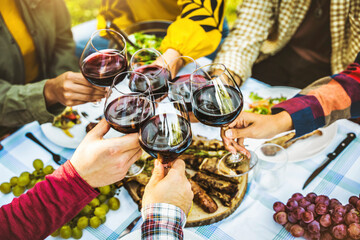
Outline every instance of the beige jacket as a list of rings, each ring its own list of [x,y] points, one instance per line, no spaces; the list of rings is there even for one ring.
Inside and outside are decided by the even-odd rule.
[[[242,4],[238,7],[238,16],[230,33],[223,44],[221,49],[214,61],[225,64],[230,70],[242,79],[246,79],[251,76],[251,71],[253,64],[277,53],[288,44],[303,20],[310,6],[311,0],[244,0]],[[360,0],[331,0],[330,13],[330,26],[332,47],[331,62],[331,68],[333,73],[339,72],[345,69],[347,65],[354,61],[356,55],[360,50]]]

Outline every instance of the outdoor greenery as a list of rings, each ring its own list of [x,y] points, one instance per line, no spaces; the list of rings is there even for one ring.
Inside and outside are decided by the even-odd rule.
[[[73,26],[86,21],[93,19],[97,16],[101,0],[65,0],[66,3],[70,12],[72,19],[72,24]],[[226,8],[226,16],[228,20],[230,26],[231,26],[236,18],[236,9],[237,5],[243,0],[226,0],[227,7]]]

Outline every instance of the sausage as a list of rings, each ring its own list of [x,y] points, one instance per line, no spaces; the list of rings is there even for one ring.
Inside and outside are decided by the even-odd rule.
[[[218,208],[218,207],[215,201],[207,194],[205,190],[200,187],[197,183],[190,179],[189,180],[190,184],[191,182],[191,187],[194,194],[194,202],[198,204],[204,211],[208,213],[212,213],[216,211]]]

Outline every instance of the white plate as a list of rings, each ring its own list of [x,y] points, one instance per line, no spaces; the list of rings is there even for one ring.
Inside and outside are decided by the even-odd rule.
[[[121,238],[118,239],[122,240],[140,240],[141,238],[141,229],[139,229],[135,231],[128,234]],[[183,229],[184,236],[184,240],[205,240],[202,238],[198,235],[186,229]]]

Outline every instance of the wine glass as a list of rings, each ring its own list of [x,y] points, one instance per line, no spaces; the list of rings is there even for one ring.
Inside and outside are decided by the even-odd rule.
[[[125,134],[138,132],[142,123],[151,117],[152,111],[151,102],[149,96],[151,93],[149,79],[144,75],[140,73],[131,71],[127,71],[119,74],[115,77],[113,83],[108,92],[105,100],[104,113],[105,118],[111,127],[117,131]],[[145,168],[145,161],[138,161],[130,167],[126,177],[134,176],[138,174]],[[139,87],[146,90],[139,91]]]
[[[151,85],[151,89],[153,93],[164,93],[168,91],[168,83],[171,79],[171,74],[166,63],[161,54],[161,53],[154,49],[150,48],[145,48],[137,51],[132,55],[130,62],[130,66],[131,70],[142,73],[148,77],[150,81]],[[161,95],[156,95],[157,97],[161,97]]]
[[[215,127],[225,127],[233,121],[240,113],[243,107],[243,96],[239,87],[225,65],[217,63],[213,63],[199,68],[192,73],[190,78],[191,82],[191,101],[194,115],[203,124]],[[224,175],[234,177],[240,176],[247,173],[255,166],[257,159],[255,155],[247,151],[246,154],[227,154],[218,162],[218,171]],[[216,71],[208,72],[207,69],[216,69]]]
[[[127,70],[128,67],[126,49],[126,42],[123,36],[118,32],[108,29],[101,29],[94,32],[91,36],[84,49],[80,58],[80,69],[84,77],[91,83],[97,86],[105,87],[109,87],[111,86],[116,75]],[[98,122],[102,115],[102,107],[104,100],[99,103],[95,103],[84,104],[80,106],[80,113],[91,122]],[[117,81],[122,81],[119,77]]]
[[[183,62],[187,62],[188,64],[182,69],[178,72],[177,76],[172,79],[168,82],[169,86],[169,92],[175,94],[181,95],[184,99],[189,115],[192,110],[192,107],[190,98],[191,92],[190,76],[192,72],[194,72],[198,67],[197,63],[196,62],[193,58],[186,56],[180,56],[171,61],[175,61],[176,63],[180,58]],[[171,62],[168,64],[171,65]]]
[[[141,147],[153,157],[158,159],[164,166],[165,168],[169,168],[172,162],[189,147],[192,141],[192,134],[188,114],[185,103],[182,96],[169,93],[164,95],[164,93],[152,94],[153,103],[152,101],[153,112],[152,117],[148,119],[141,125],[139,141]]]

